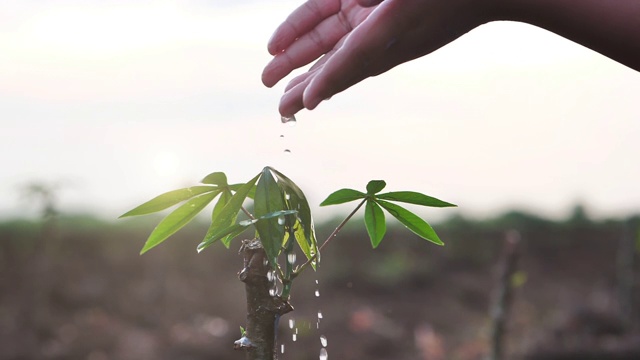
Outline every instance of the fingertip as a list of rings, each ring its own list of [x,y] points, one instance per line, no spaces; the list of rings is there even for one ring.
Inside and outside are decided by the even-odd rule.
[[[309,87],[307,87],[303,93],[302,100],[304,107],[310,110],[311,110],[315,109],[322,100],[322,97],[319,96],[312,86],[313,82],[312,83]]]

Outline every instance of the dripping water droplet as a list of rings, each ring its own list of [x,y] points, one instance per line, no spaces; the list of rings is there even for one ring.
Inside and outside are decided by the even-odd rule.
[[[284,354],[285,350],[285,345],[283,344],[281,344],[281,353]]]
[[[296,342],[295,341],[297,340],[297,336],[298,335],[294,334],[292,336],[292,341]]]
[[[323,347],[320,351],[319,359],[322,360],[327,360],[328,358],[328,354],[326,349],[324,348]]]
[[[289,117],[281,116],[281,122],[284,124],[288,124],[291,126],[295,125],[297,121],[297,119],[293,116]]]
[[[279,215],[281,216],[278,216],[277,220],[279,225],[284,225],[285,223],[285,219],[284,215]]]
[[[319,282],[316,278],[315,282],[318,286]]]
[[[328,342],[327,341],[327,337],[325,335],[321,335],[320,338],[320,340],[322,347],[327,347]]]
[[[316,289],[315,292],[315,296],[318,297],[320,296],[320,294],[319,290]]]
[[[289,319],[289,328],[292,329],[293,329],[293,328],[295,325],[295,319]]]
[[[323,315],[321,311],[318,311],[318,315],[317,313],[318,319],[323,319]]]
[[[295,264],[296,260],[296,255],[295,253],[291,253],[287,255],[287,260],[291,265]]]

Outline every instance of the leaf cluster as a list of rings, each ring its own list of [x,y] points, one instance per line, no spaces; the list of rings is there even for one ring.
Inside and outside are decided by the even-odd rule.
[[[454,207],[455,205],[421,193],[410,191],[401,191],[379,194],[386,186],[386,182],[382,180],[372,180],[367,184],[365,193],[352,189],[341,189],[329,195],[327,199],[322,202],[320,206],[334,205],[361,200],[359,207],[365,205],[365,224],[373,249],[379,246],[386,232],[386,221],[383,209],[385,210],[410,230],[420,237],[438,245],[445,245],[430,225],[417,215],[392,202],[399,202],[432,207]]]

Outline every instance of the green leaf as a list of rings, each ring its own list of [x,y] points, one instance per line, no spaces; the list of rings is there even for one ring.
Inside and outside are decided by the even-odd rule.
[[[251,223],[247,223],[239,222],[241,223],[231,225],[231,226],[221,229],[216,232],[208,233],[206,238],[197,246],[197,251],[200,252],[210,246],[217,241],[221,240],[229,242],[224,244],[227,248],[229,247],[228,243],[236,236],[243,232]]]
[[[211,218],[211,225],[215,223],[215,219],[219,216],[223,209],[230,200],[232,198],[232,194],[230,190],[226,189],[221,192],[220,197],[214,207]],[[222,239],[223,244],[228,248],[232,237],[228,236]],[[237,219],[238,213],[237,213],[231,219],[230,223],[235,223]]]
[[[259,178],[261,174],[259,174],[245,184],[238,188],[236,192],[215,216],[212,215],[212,222],[202,243],[212,243],[211,239],[218,234],[221,230],[229,227],[236,221],[238,213],[241,209],[242,205],[251,189]],[[227,238],[227,244],[232,238]],[[231,234],[235,233],[228,233],[227,235]],[[240,233],[234,235],[236,236]]]
[[[350,202],[356,200],[365,198],[367,194],[365,194],[359,191],[351,189],[342,189],[336,191],[328,196],[319,206],[324,206],[340,204]]]
[[[444,245],[431,226],[425,221],[418,216],[407,210],[395,204],[382,200],[378,199],[375,201],[410,230],[422,238],[438,245]]]
[[[144,203],[122,215],[119,218],[149,214],[163,210],[181,202],[202,194],[210,192],[218,191],[218,188],[213,186],[192,186],[194,187],[185,188],[171,191],[160,195]]]
[[[254,185],[250,190],[247,196],[248,197],[251,199],[254,199],[255,197],[255,193],[256,189]],[[235,192],[236,191],[242,186],[245,184],[231,184],[233,185],[229,185],[229,189],[230,189]]]
[[[383,213],[381,208],[373,200],[369,200],[366,204],[365,212],[365,216],[364,216],[366,228],[372,244],[373,248],[377,248],[384,236],[386,232],[386,226],[384,213]]]
[[[283,210],[285,206],[284,198],[281,190],[271,172],[270,168],[266,167],[262,170],[262,175],[256,186],[256,193],[254,201],[254,206],[255,216],[258,218],[277,211]],[[281,247],[285,232],[284,223],[280,224],[277,218],[266,219],[255,224],[259,237],[267,255],[269,261],[273,267],[277,266],[277,260]]]
[[[376,198],[385,200],[396,201],[414,204],[431,207],[455,207],[456,205],[438,199],[430,196],[425,195],[421,193],[410,191],[400,191],[398,192],[391,192],[377,195]]]
[[[370,180],[366,187],[367,191],[367,194],[372,195],[377,193],[384,189],[386,185],[386,182],[382,180]]]
[[[200,183],[217,185],[221,187],[225,187],[228,186],[227,179],[226,175],[222,172],[215,172],[208,175],[200,181],[202,182]]]
[[[314,225],[309,204],[302,190],[291,180],[283,174],[272,168],[270,168],[277,178],[279,186],[283,192],[288,195],[288,199],[285,198],[285,206],[290,209],[297,210],[298,212],[296,220],[293,224],[294,234],[296,241],[307,258],[311,259],[318,251],[317,241],[315,233]],[[315,268],[315,261],[313,265]]]
[[[208,193],[191,199],[172,212],[159,223],[150,235],[141,251],[141,255],[161,243],[188,223],[205,207],[213,200],[217,193],[213,192],[214,193]]]

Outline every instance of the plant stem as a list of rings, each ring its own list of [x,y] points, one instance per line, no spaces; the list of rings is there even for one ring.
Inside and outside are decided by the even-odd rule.
[[[239,274],[240,280],[245,283],[247,306],[247,319],[246,330],[242,337],[234,343],[234,349],[246,351],[246,360],[277,360],[276,349],[277,324],[280,316],[294,310],[287,301],[279,297],[271,295],[269,291],[272,285],[268,278],[267,274],[271,269],[268,263],[265,251],[259,239],[244,240],[240,251],[244,259],[244,268]]]
[[[335,238],[345,225],[352,217],[362,206],[366,202],[367,198],[366,198],[361,201],[353,211],[340,223],[323,243],[320,247],[317,253],[313,255],[310,259],[294,271],[292,278],[294,278],[305,268],[313,261],[317,258],[318,254],[324,249],[333,238]]]
[[[241,206],[241,210],[252,220],[255,220],[256,219],[249,211],[244,208],[244,206]]]

